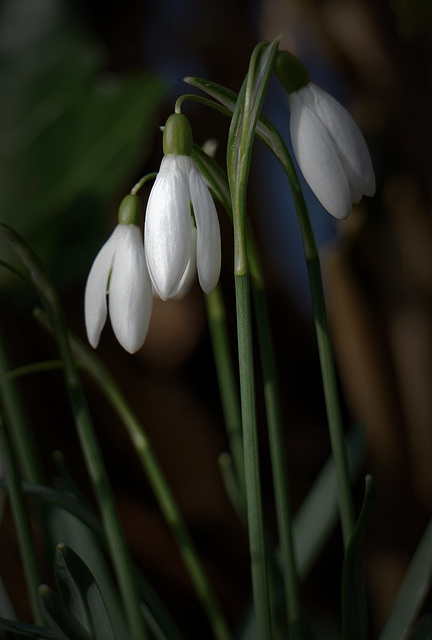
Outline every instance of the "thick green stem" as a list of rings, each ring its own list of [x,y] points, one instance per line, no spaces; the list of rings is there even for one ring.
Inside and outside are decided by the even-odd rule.
[[[286,454],[282,426],[282,420],[276,376],[276,369],[266,301],[264,291],[254,288],[254,298],[264,382],[264,388],[268,427],[272,470],[279,535],[281,567],[284,581],[285,597],[291,640],[300,640],[303,636],[299,583],[295,559],[292,520],[286,459]]]
[[[248,273],[235,275],[237,319],[241,406],[243,431],[244,464],[245,474],[247,514],[249,537],[254,604],[259,640],[270,640],[271,636],[270,606],[265,545],[264,539],[259,454],[255,397],[253,353],[249,283]]]

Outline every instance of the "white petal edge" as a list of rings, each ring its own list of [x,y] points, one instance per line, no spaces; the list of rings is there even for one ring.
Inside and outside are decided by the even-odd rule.
[[[312,82],[309,86],[314,98],[316,115],[325,126],[334,144],[350,184],[354,187],[355,191],[371,197],[375,192],[375,176],[369,152],[364,138],[358,126],[348,111],[334,98]]]
[[[167,155],[163,158],[159,172],[150,194],[146,211],[144,235],[145,252],[148,269],[153,285],[158,295],[164,300],[172,297],[177,289],[190,258],[190,231],[191,219],[189,199],[190,195],[187,181],[177,162],[177,158],[182,156]]]
[[[84,311],[86,331],[89,343],[94,349],[98,346],[101,333],[107,317],[107,288],[109,276],[115,251],[117,232],[117,226],[109,238],[99,251],[92,265],[87,279],[84,296]]]
[[[215,287],[219,279],[221,266],[221,247],[220,228],[216,208],[210,193],[208,189],[195,166],[190,175],[190,186],[191,196],[197,228],[197,266],[198,276],[201,287],[205,293],[210,293]]]
[[[318,118],[304,103],[302,99],[302,89],[298,92],[289,94],[291,139],[295,156],[300,169],[306,181],[317,198],[328,212],[338,219],[344,219],[350,214],[352,201],[347,179],[332,141]]]
[[[118,235],[109,290],[109,310],[111,322],[116,338],[124,349],[130,353],[135,353],[144,343],[148,330],[151,314],[153,298],[151,284],[147,269],[140,229],[135,225],[119,225],[121,230]]]

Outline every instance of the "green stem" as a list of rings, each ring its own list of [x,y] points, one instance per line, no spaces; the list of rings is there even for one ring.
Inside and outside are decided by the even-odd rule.
[[[228,626],[201,563],[185,522],[149,440],[138,418],[129,405],[114,379],[104,365],[86,348],[77,340],[72,338],[71,344],[78,365],[86,371],[103,392],[108,400],[123,422],[142,465],[152,486],[162,512],[175,537],[196,592],[206,612],[215,637],[219,640],[229,640],[231,636]]]
[[[238,487],[241,496],[245,497],[244,459],[242,435],[241,413],[237,388],[237,382],[232,361],[226,322],[226,311],[220,287],[216,287],[211,293],[205,296],[208,319],[222,404],[226,428],[230,446],[230,451]]]
[[[235,274],[239,365],[241,405],[243,432],[244,462],[246,489],[246,498],[254,605],[259,640],[271,640],[271,630],[269,593],[266,556],[263,526],[263,515],[261,489],[257,422],[255,398],[252,334],[250,304],[249,275],[245,274]]]
[[[119,585],[131,634],[133,640],[143,640],[148,636],[141,612],[139,600],[133,575],[132,564],[128,549],[115,504],[109,480],[80,381],[72,356],[67,328],[58,296],[42,265],[37,257],[18,234],[6,225],[0,224],[0,233],[12,246],[27,269],[30,277],[48,313],[63,364],[65,381],[75,421],[77,432],[98,503],[110,551],[110,555]]]
[[[338,393],[335,367],[328,323],[319,256],[306,206],[302,197],[296,199],[296,206],[300,224],[305,253],[314,313],[314,319],[322,376],[331,445],[335,463],[335,469],[338,488],[342,532],[345,550],[347,549],[355,524],[355,513],[350,483],[346,448]]]
[[[290,638],[297,640],[303,637],[299,584],[294,551],[294,543],[285,448],[282,425],[282,420],[276,376],[273,347],[270,329],[267,307],[264,290],[253,288],[258,335],[263,371],[265,400],[269,433],[270,451],[279,535],[281,565],[284,582],[285,600],[287,609],[290,632]]]
[[[15,368],[0,376],[0,388],[10,381],[24,376],[63,369],[63,364],[61,360],[57,359],[58,360],[49,360],[30,364]]]
[[[157,172],[153,172],[149,174],[147,174],[140,179],[132,188],[130,192],[131,195],[137,195],[139,191],[145,183],[157,177]]]
[[[40,575],[29,517],[27,512],[17,465],[12,448],[7,427],[0,412],[0,449],[3,456],[4,470],[7,481],[7,486],[22,560],[22,564],[35,623],[43,626],[44,620],[39,607],[38,588],[42,581]]]

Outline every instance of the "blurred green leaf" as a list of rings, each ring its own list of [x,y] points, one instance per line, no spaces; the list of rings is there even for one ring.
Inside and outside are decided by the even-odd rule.
[[[115,640],[111,624],[101,592],[90,570],[81,558],[67,545],[62,544],[57,546],[55,557],[55,576],[61,599],[68,609],[81,624],[98,640]]]
[[[49,626],[62,640],[93,640],[92,636],[78,621],[61,601],[51,588],[44,584],[39,587],[39,595],[42,610]]]
[[[58,634],[51,629],[12,620],[0,617],[0,627],[3,631],[8,632],[20,637],[26,637],[45,638],[49,640],[54,639],[58,639]]]
[[[69,279],[87,264],[98,243],[92,236],[92,229],[101,224],[101,214],[107,210],[108,202],[132,182],[147,153],[156,128],[156,117],[164,90],[160,81],[141,72],[126,75],[113,74],[103,70],[105,54],[100,42],[80,24],[79,18],[63,0],[36,0],[32,3],[16,3],[6,0],[2,6],[0,32],[4,37],[0,44],[0,81],[2,88],[0,103],[0,220],[13,226],[28,239],[50,268],[61,265],[55,270],[60,278],[65,264]],[[32,31],[31,19],[38,25]]]
[[[432,519],[428,525],[420,541],[406,574],[387,622],[378,640],[405,640],[409,638],[420,610],[431,588],[432,580]]]
[[[413,640],[432,640],[432,612],[421,617],[416,628],[413,636]]]
[[[0,617],[11,618],[15,618],[15,614],[14,609],[2,579],[0,578]]]
[[[368,636],[368,622],[366,598],[364,584],[363,544],[365,531],[370,518],[375,500],[375,484],[371,476],[367,476],[365,484],[365,494],[362,509],[347,548],[343,564],[342,581],[342,639],[347,640],[365,640]]]
[[[294,532],[297,567],[301,578],[305,579],[321,553],[337,523],[338,512],[337,483],[333,458],[330,457],[317,477],[313,485],[295,514],[294,523]],[[352,478],[357,477],[365,455],[366,447],[365,432],[363,428],[358,426],[353,428],[347,433],[346,442],[350,474]]]

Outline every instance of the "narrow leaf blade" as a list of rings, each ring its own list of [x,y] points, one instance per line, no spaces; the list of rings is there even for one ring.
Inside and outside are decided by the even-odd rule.
[[[432,519],[426,529],[416,550],[405,577],[388,620],[378,640],[404,640],[408,638],[420,609],[431,588],[432,580]]]
[[[60,600],[53,590],[46,585],[39,586],[39,594],[42,611],[50,627],[57,635],[61,640],[94,640],[92,635],[83,627]]]
[[[111,623],[100,589],[85,562],[67,545],[63,544],[57,546],[55,558],[55,575],[60,594],[63,602],[77,619],[97,640],[114,640],[114,636]]]

